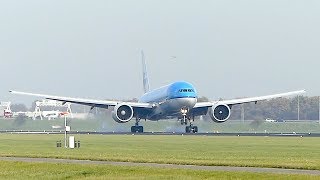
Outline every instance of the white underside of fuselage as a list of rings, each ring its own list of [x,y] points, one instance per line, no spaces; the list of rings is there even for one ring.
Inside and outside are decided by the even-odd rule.
[[[177,118],[182,116],[181,111],[182,108],[187,109],[189,110],[193,108],[197,102],[197,98],[187,97],[183,98],[179,98],[169,99],[162,102],[158,104],[157,105],[154,109],[153,114],[152,112],[148,118],[150,120],[156,120],[172,118]]]

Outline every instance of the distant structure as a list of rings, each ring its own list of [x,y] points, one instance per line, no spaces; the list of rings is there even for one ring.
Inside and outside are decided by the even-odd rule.
[[[12,118],[13,114],[11,110],[11,102],[0,102],[0,107],[1,109],[0,116],[6,118]]]
[[[35,109],[32,115],[32,119],[35,120],[38,116],[42,121],[44,116],[46,118],[49,120],[53,119],[58,118],[61,116],[68,116],[69,118],[73,118],[73,116],[71,108],[71,103],[64,103],[59,101],[51,100],[44,100],[40,101],[36,101],[36,104]],[[63,112],[61,111],[56,110],[50,111],[43,111],[42,112],[41,107],[67,107],[67,110]]]

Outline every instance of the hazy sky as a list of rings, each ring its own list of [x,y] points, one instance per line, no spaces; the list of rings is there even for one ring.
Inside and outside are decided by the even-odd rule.
[[[1,70],[0,101],[10,100],[16,102],[30,102],[35,99],[9,94],[10,89],[32,92],[68,96],[104,99],[108,98],[123,99],[138,97],[143,93],[140,52],[143,48],[147,61],[151,88],[155,88],[177,80],[184,80],[194,84],[200,96],[206,96],[212,99],[262,95],[301,89],[306,89],[309,96],[320,95],[319,75],[320,55],[320,0],[167,0],[27,0],[0,0],[0,63]]]

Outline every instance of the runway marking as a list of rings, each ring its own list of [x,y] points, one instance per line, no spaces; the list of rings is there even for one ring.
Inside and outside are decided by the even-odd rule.
[[[126,166],[149,167],[164,168],[187,169],[197,170],[218,171],[242,172],[263,173],[289,174],[294,174],[315,175],[320,175],[320,170],[308,170],[292,169],[270,168],[248,167],[242,167],[220,166],[209,166],[187,165],[166,164],[148,163],[144,163],[124,162],[102,161],[80,160],[63,159],[45,158],[36,158],[16,157],[0,157],[0,161],[10,161],[25,162],[48,163],[57,163],[78,164],[82,164],[103,165],[107,165]]]

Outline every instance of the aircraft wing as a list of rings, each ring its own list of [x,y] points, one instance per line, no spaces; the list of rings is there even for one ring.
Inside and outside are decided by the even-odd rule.
[[[85,105],[93,107],[109,108],[107,107],[111,106],[115,106],[120,103],[125,103],[133,107],[138,108],[151,108],[155,105],[148,103],[128,102],[117,101],[97,100],[93,99],[77,98],[67,97],[48,95],[42,94],[38,94],[25,92],[13,91],[9,91],[10,93],[15,94],[32,96],[44,98],[46,99],[60,101],[65,103],[69,102],[70,103]]]
[[[265,100],[282,97],[290,96],[295,95],[302,94],[306,92],[305,90],[298,90],[300,91],[295,91],[283,93],[270,95],[265,96],[261,96],[248,98],[243,98],[237,99],[225,100],[209,102],[200,102],[195,104],[194,108],[211,107],[217,104],[221,104],[232,105],[240,104],[254,102]]]

